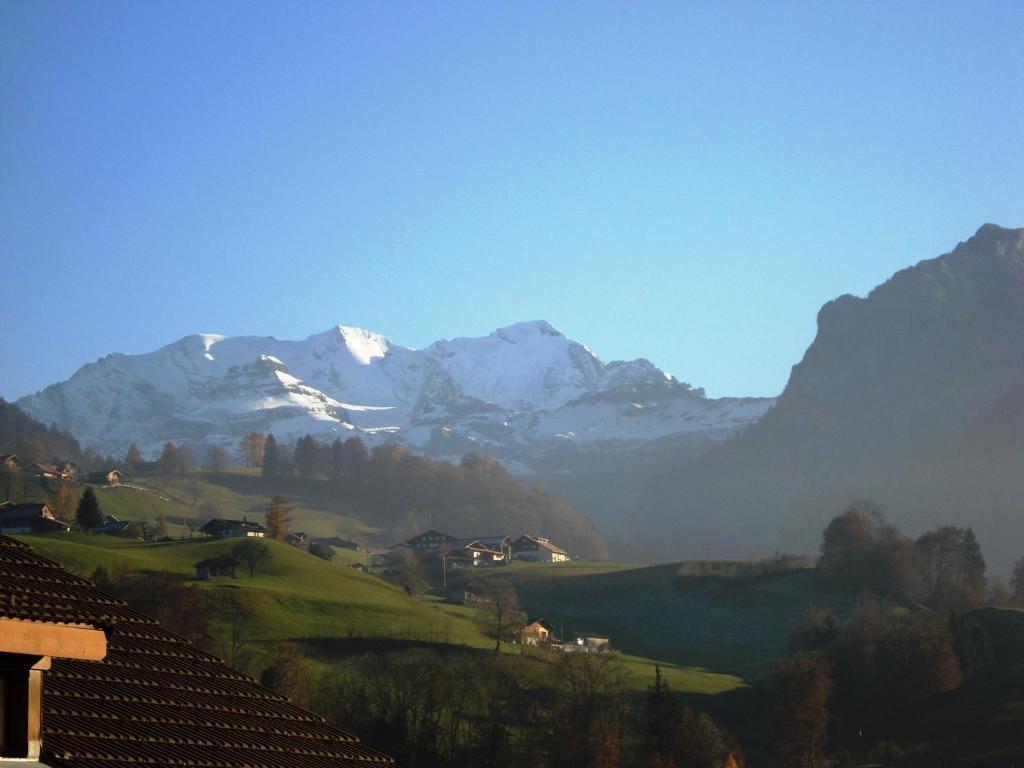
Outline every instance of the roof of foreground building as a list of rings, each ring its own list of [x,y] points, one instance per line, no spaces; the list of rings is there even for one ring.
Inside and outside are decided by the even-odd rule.
[[[43,675],[41,763],[59,768],[87,768],[123,765],[166,767],[245,768],[365,768],[370,765],[395,765],[391,758],[361,744],[356,737],[328,726],[322,719],[294,705],[138,613],[14,539],[0,535],[0,619],[100,628],[107,632],[107,653],[102,662],[57,658]]]

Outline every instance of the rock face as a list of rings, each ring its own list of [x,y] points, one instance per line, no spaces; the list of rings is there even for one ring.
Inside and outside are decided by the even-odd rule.
[[[301,341],[282,341],[272,338],[193,335],[146,355],[112,354],[80,369],[69,380],[18,401],[20,406],[43,423],[55,423],[76,435],[82,444],[118,456],[134,441],[148,455],[157,454],[164,441],[233,447],[247,431],[271,432],[284,441],[309,433],[328,439],[358,435],[371,444],[392,440],[440,457],[458,457],[475,449],[494,453],[520,473],[566,468],[579,462],[579,456],[644,448],[660,440],[675,439],[706,447],[759,418],[774,402],[767,399],[710,399],[644,360],[605,363],[588,349],[542,321],[515,324],[484,337],[439,341],[422,350],[412,350],[366,330],[341,325]]]
[[[649,484],[629,521],[646,542],[659,542],[656,555],[702,556],[709,546],[714,556],[769,554],[775,550],[815,552],[826,521],[855,499],[869,496],[887,508],[891,519],[912,534],[939,524],[973,525],[998,567],[1024,553],[1024,440],[1011,425],[1021,425],[1024,394],[1024,232],[985,224],[976,235],[947,254],[899,272],[864,298],[843,296],[823,306],[818,316],[818,333],[774,407],[763,419],[726,445],[710,451],[679,472],[658,477]]]

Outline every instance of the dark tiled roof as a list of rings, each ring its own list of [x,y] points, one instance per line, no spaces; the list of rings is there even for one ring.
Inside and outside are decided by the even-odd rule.
[[[102,662],[54,659],[51,669],[43,674],[43,762],[56,768],[87,768],[126,765],[245,768],[364,768],[369,765],[393,765],[392,759],[361,744],[356,737],[331,728],[322,721],[160,627],[152,620],[133,611],[14,539],[0,536],[0,617],[38,621],[87,624],[108,629],[108,654]]]

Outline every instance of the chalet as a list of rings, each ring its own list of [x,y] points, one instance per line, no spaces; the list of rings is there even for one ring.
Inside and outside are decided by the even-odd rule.
[[[113,486],[121,485],[124,479],[122,473],[116,469],[111,469],[90,473],[87,479],[90,484],[98,485]]]
[[[506,553],[506,557],[509,557],[512,540],[511,537],[504,535],[497,535],[495,536],[480,536],[460,539],[459,544],[464,545],[474,543],[480,544],[492,549],[501,551]]]
[[[590,633],[576,633],[573,642],[564,644],[563,650],[570,651],[597,653],[604,653],[612,650],[610,639],[606,636],[598,635]]]
[[[406,540],[403,544],[413,550],[426,552],[447,550],[459,544],[459,539],[444,533],[434,530],[430,530]]]
[[[564,550],[550,542],[547,538],[525,534],[511,544],[512,558],[522,560],[530,560],[546,562],[564,562],[570,559],[569,554]]]
[[[51,480],[60,480],[64,479],[61,470],[54,466],[37,462],[32,464],[28,470],[29,474],[35,477]]]
[[[290,545],[305,551],[309,551],[312,543],[310,538],[303,532],[288,532],[285,538],[285,542]]]
[[[336,729],[177,636],[49,560],[34,553],[28,545],[0,535],[0,557],[6,577],[0,581],[0,676],[4,691],[0,715],[0,765],[45,766],[52,768],[94,768],[98,766],[215,766],[222,768],[262,766],[282,768],[352,768],[394,765],[393,759],[360,743],[355,736]]]
[[[450,598],[452,602],[463,605],[476,605],[485,604],[491,602],[491,597],[483,588],[479,583],[474,581],[451,591]]]
[[[23,465],[20,459],[15,454],[0,454],[0,468],[16,471],[20,471],[23,469]]]
[[[228,556],[221,556],[223,557],[210,558],[195,564],[196,578],[203,580],[214,578],[236,578],[235,570],[240,563],[233,558]]]
[[[330,561],[334,560],[336,554],[333,548],[318,541],[312,541],[308,550],[310,554],[325,560]]]
[[[523,645],[536,646],[546,646],[557,641],[557,637],[553,627],[545,619],[534,619],[527,624],[520,632],[520,638]]]
[[[63,480],[73,482],[78,480],[82,474],[81,469],[78,465],[71,461],[67,461],[59,464],[57,468]]]
[[[356,542],[345,539],[335,536],[336,537],[317,539],[317,542],[321,544],[341,549],[358,550],[359,546]]]
[[[5,502],[0,505],[0,533],[5,534],[38,533],[47,533],[57,531],[66,532],[70,530],[69,525],[57,519],[47,504],[43,503],[19,503]]]
[[[104,516],[104,520],[102,524],[91,531],[95,534],[124,536],[128,534],[131,521],[120,520],[114,516],[108,514]]]
[[[449,563],[455,565],[472,566],[470,567],[500,565],[506,563],[506,556],[504,551],[486,546],[474,539],[469,543],[450,550],[444,553]]]
[[[218,518],[209,521],[199,530],[206,535],[217,538],[246,537],[263,538],[267,536],[268,529],[257,523],[250,522],[245,519],[235,520]]]

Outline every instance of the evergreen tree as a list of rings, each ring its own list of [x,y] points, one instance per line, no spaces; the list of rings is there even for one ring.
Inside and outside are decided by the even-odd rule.
[[[103,521],[103,516],[97,499],[95,493],[91,487],[87,486],[84,491],[77,507],[76,516],[76,520],[78,524],[83,530],[88,531],[100,526]]]
[[[293,508],[288,504],[286,498],[279,495],[274,495],[266,509],[265,523],[272,538],[278,541],[284,541],[288,533],[292,518],[291,513]]]
[[[135,443],[131,443],[124,459],[124,466],[127,471],[135,471],[140,465],[144,463],[144,458],[139,448]]]
[[[262,473],[263,477],[272,477],[280,473],[281,467],[280,456],[276,440],[272,434],[268,434],[264,443]]]
[[[1010,585],[1011,594],[1010,599],[1014,605],[1024,605],[1024,557],[1020,557],[1015,564]]]
[[[315,477],[318,473],[317,468],[320,446],[314,437],[310,435],[305,435],[296,442],[294,453],[294,463],[296,471],[300,476],[307,477]]]
[[[328,466],[328,473],[330,480],[335,481],[342,479],[344,471],[344,466],[345,450],[342,442],[340,438],[336,438],[331,445]]]
[[[645,756],[648,762],[660,759],[662,763],[668,762],[677,749],[679,716],[678,703],[660,670],[660,666],[656,664],[654,685],[648,688],[644,709],[645,725]]]

